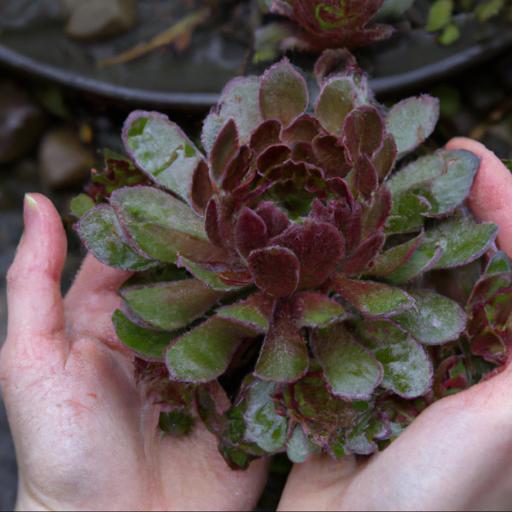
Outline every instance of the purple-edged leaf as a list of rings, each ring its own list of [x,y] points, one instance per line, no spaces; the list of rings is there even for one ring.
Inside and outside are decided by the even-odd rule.
[[[308,368],[309,360],[306,342],[300,332],[292,305],[289,301],[277,302],[268,332],[265,338],[255,369],[255,375],[264,380],[279,382],[294,382],[304,375]]]
[[[270,146],[276,145],[281,142],[280,138],[281,124],[279,121],[273,119],[269,119],[260,124],[253,133],[250,140],[250,146],[256,155],[260,154],[263,151]]]
[[[355,106],[357,94],[356,93],[356,87],[352,79],[348,77],[335,77],[326,82],[322,88],[315,106],[315,114],[318,119],[326,130],[335,135],[340,135],[345,119]]]
[[[147,285],[137,285],[124,287],[120,290],[120,294],[127,304],[132,312],[136,314],[142,321],[155,328],[170,331],[187,326],[190,322],[200,317],[213,307],[226,293],[212,290],[196,279],[186,279],[172,282]]]
[[[242,184],[250,170],[249,166],[251,157],[252,156],[251,151],[248,146],[242,146],[236,155],[231,159],[226,168],[221,187],[224,191],[230,192]]]
[[[101,262],[111,267],[119,268],[124,270],[141,271],[155,266],[156,262],[143,257],[135,252],[124,239],[122,231],[114,211],[110,206],[104,205],[99,205],[87,212],[79,221],[75,226],[75,228],[82,242],[91,253]]]
[[[217,109],[214,107],[212,110],[204,120],[201,135],[201,142],[203,147],[206,151],[209,154],[218,135],[225,123],[226,119],[217,113]]]
[[[439,116],[439,99],[426,95],[421,96],[413,97],[406,99],[394,105],[388,115],[386,122],[387,131],[393,135],[397,148],[399,158],[405,154],[413,150],[426,140],[432,133],[437,123]]]
[[[319,286],[333,273],[344,253],[344,240],[336,228],[329,223],[307,220],[302,224],[293,224],[282,233],[273,239],[272,243],[292,250],[300,261],[301,270],[300,275],[300,287],[305,289]]]
[[[352,167],[347,161],[344,148],[336,137],[331,135],[318,135],[313,141],[313,149],[315,156],[325,173],[327,178],[338,177],[342,178],[346,176]]]
[[[347,279],[338,275],[333,281],[332,288],[345,300],[366,316],[374,317],[389,316],[395,315],[403,311],[411,308],[414,304],[414,300],[409,294],[402,290],[385,284],[371,281],[355,280]]]
[[[235,351],[245,338],[255,336],[257,333],[251,329],[214,316],[177,339],[173,341],[165,355],[165,359],[171,380],[187,382],[209,382],[220,376],[227,368]]]
[[[377,255],[384,244],[385,239],[383,234],[379,232],[363,241],[352,254],[342,262],[341,268],[343,273],[347,275],[354,275],[361,274],[371,263]]]
[[[296,256],[291,250],[284,247],[274,246],[264,248],[253,251],[248,258],[249,269],[254,277],[255,283],[261,290],[270,295],[277,297],[281,297],[289,295],[295,291],[299,283],[300,269],[300,263]]]
[[[466,315],[464,311],[455,301],[431,291],[411,291],[410,293],[415,302],[415,306],[392,319],[409,332],[412,336],[423,344],[432,345],[438,345],[449,341],[456,340],[466,327]]]
[[[397,157],[397,150],[393,135],[387,134],[384,138],[382,145],[379,150],[378,149],[373,158],[373,163],[380,180],[382,183],[392,171]]]
[[[304,432],[302,426],[297,425],[291,435],[287,442],[287,450],[286,452],[288,457],[292,463],[303,463],[312,455],[321,449],[311,442]]]
[[[490,260],[487,265],[485,271],[485,275],[491,275],[495,274],[508,273],[512,271],[512,264],[510,259],[507,254],[499,250]]]
[[[288,144],[292,144],[300,142],[306,142],[310,143],[319,133],[321,129],[319,122],[316,118],[307,114],[305,114],[298,117],[286,128],[281,132],[281,139]]]
[[[309,327],[316,328],[325,327],[333,322],[337,322],[346,318],[347,313],[344,307],[326,295],[316,292],[299,292],[294,297],[296,313],[299,318],[298,323],[300,327]]]
[[[169,332],[165,332],[144,328],[130,321],[120,310],[116,310],[113,315],[112,320],[116,334],[120,341],[126,346],[132,350],[140,357],[147,360],[162,360],[164,355],[165,350],[169,345],[174,335]]]
[[[497,333],[489,329],[481,333],[478,333],[471,341],[470,349],[472,354],[482,357],[484,360],[497,365],[502,365],[506,363],[508,349],[503,340]]]
[[[334,75],[343,77],[347,74],[350,76],[360,71],[358,67],[357,62],[353,54],[345,48],[338,48],[334,49],[328,49],[323,52],[317,60],[314,67],[314,74],[317,80],[319,87],[321,87],[327,79],[334,78]]]
[[[423,227],[425,221],[425,217],[432,208],[431,197],[429,186],[425,185],[411,190],[404,194],[396,195],[392,195],[392,211],[387,220],[385,234],[406,233],[410,233],[420,231]]]
[[[406,264],[421,244],[424,237],[424,233],[421,234],[402,244],[397,245],[379,254],[374,261],[373,266],[368,270],[368,275],[379,277],[386,277]]]
[[[294,119],[306,110],[308,103],[308,91],[306,83],[302,76],[290,63],[287,59],[283,60],[269,68],[263,75],[261,79],[260,90],[260,107],[262,115],[264,119],[275,119],[283,123],[284,126],[288,126]]]
[[[285,145],[281,144],[277,144],[269,147],[261,153],[257,160],[257,166],[258,170],[261,174],[265,174],[266,172],[274,167],[284,163],[291,156],[291,151],[289,147]]]
[[[167,116],[155,112],[135,111],[130,114],[123,126],[123,140],[127,153],[137,166],[157,184],[179,195],[188,202],[190,202],[193,176],[196,169],[203,160],[203,157],[194,145],[177,125],[169,120]]]
[[[323,369],[324,375],[334,395],[350,400],[364,400],[370,398],[374,390],[381,382],[383,373],[382,366],[369,351],[356,342],[351,334],[342,323],[333,326],[315,331],[312,338],[314,355]]]
[[[384,134],[384,123],[380,114],[376,108],[372,106],[363,106],[355,109],[346,117],[343,129],[342,140],[348,151],[351,162],[357,162],[362,155],[370,157],[381,147]]]
[[[354,169],[354,181],[356,190],[364,199],[368,200],[377,188],[379,183],[376,171],[367,155],[362,154],[355,164]]]
[[[254,250],[262,247],[267,244],[268,238],[267,228],[264,221],[259,215],[249,208],[245,207],[240,214],[235,227],[235,238],[238,251],[242,257],[246,257]]]
[[[287,214],[271,201],[265,201],[260,203],[259,203],[256,209],[256,213],[263,219],[266,225],[268,236],[273,237],[284,231],[290,223]]]
[[[208,238],[212,243],[218,247],[224,246],[224,241],[221,235],[220,229],[219,210],[220,208],[218,202],[215,198],[211,198],[206,208],[205,215],[204,228]]]
[[[459,218],[445,221],[425,233],[425,244],[437,245],[442,248],[442,255],[433,267],[438,269],[455,267],[467,264],[475,260],[485,253],[489,247],[495,240],[498,229],[496,225],[492,223],[476,223],[470,219]]]
[[[229,119],[220,131],[213,145],[210,155],[210,161],[212,177],[216,182],[220,182],[224,176],[227,169],[228,165],[238,152],[240,147],[239,142],[239,138],[236,124],[233,119]]]
[[[191,194],[191,205],[196,212],[200,215],[203,215],[205,209],[213,193],[212,184],[210,180],[207,163],[201,160],[192,177]]]
[[[111,204],[120,220],[123,230],[129,238],[143,253],[157,260],[168,262],[175,262],[178,253],[184,255],[207,260],[218,256],[219,251],[209,243],[201,219],[184,203],[167,193],[155,188],[138,186],[140,187],[127,187],[114,191],[111,197]]]
[[[406,399],[415,398],[426,394],[432,386],[432,364],[423,347],[419,344],[409,335],[391,322],[383,320],[373,321],[366,320],[358,324],[358,334],[363,343],[374,355],[381,364],[384,372],[382,381],[380,385]]]
[[[383,228],[390,214],[392,207],[392,197],[389,189],[385,186],[381,186],[378,191],[374,196],[370,206],[364,209],[362,223],[363,231],[362,233],[363,237],[370,235]]]
[[[267,333],[269,326],[269,318],[271,317],[273,304],[271,299],[263,294],[257,293],[252,295],[248,299],[226,306],[222,307],[217,310],[217,316],[251,328],[260,333]]]

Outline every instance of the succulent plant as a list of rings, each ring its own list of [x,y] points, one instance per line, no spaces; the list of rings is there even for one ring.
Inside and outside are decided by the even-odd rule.
[[[124,123],[123,138],[128,158],[146,180],[144,185],[123,186],[104,196],[80,218],[75,228],[86,247],[103,263],[136,273],[119,291],[124,304],[112,317],[119,340],[134,352],[139,383],[148,389],[148,399],[162,404],[161,429],[185,435],[191,428],[196,404],[201,419],[219,438],[219,450],[233,467],[246,467],[252,458],[285,450],[293,461],[304,460],[311,452],[324,451],[337,458],[346,453],[368,454],[385,445],[436,397],[433,377],[454,370],[444,360],[460,356],[462,343],[474,351],[468,357],[489,359],[496,349],[487,344],[489,330],[506,341],[508,309],[495,313],[510,283],[510,269],[493,258],[469,302],[469,332],[465,305],[437,291],[428,277],[436,271],[477,265],[492,246],[498,230],[492,223],[477,223],[464,208],[480,160],[468,151],[440,151],[412,158],[435,128],[439,108],[437,99],[424,95],[403,100],[388,110],[373,99],[367,78],[347,51],[326,51],[314,66],[320,92],[313,102],[303,75],[285,59],[269,68],[261,77],[241,77],[230,82],[204,122],[201,140],[205,154],[166,116],[154,112],[134,111]],[[233,401],[227,410],[218,399],[219,381]],[[508,279],[503,295],[491,296],[501,278]]]

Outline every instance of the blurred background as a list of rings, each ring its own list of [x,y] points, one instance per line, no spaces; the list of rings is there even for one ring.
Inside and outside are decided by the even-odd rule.
[[[24,193],[38,191],[52,198],[61,213],[69,235],[69,256],[63,282],[64,291],[69,286],[83,255],[72,229],[73,220],[69,213],[69,202],[88,182],[91,168],[102,169],[102,149],[122,150],[119,134],[124,117],[135,108],[155,109],[165,112],[186,131],[193,140],[197,140],[203,118],[226,82],[235,75],[259,72],[279,56],[281,48],[275,27],[282,27],[283,19],[269,12],[271,2],[267,0],[0,0],[0,344],[6,332],[5,276],[22,231],[22,203]],[[468,135],[483,142],[503,159],[512,159],[512,0],[386,0],[379,18],[397,29],[391,39],[357,51],[359,62],[370,73],[379,101],[390,103],[408,95],[428,92],[441,98],[441,120],[430,144],[437,147],[456,135]],[[13,509],[17,483],[16,464],[6,416],[0,399],[0,511]],[[309,73],[316,56],[291,52],[289,57]],[[272,508],[272,500],[259,504],[262,509]]]

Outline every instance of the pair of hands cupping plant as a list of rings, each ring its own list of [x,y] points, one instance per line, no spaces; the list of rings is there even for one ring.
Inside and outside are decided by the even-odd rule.
[[[507,391],[511,378],[507,369],[469,388],[507,359],[511,281],[510,261],[492,248],[498,224],[501,250],[512,254],[512,177],[497,158],[478,144],[461,138],[451,142],[446,150],[408,162],[392,175],[396,161],[413,152],[433,132],[439,104],[427,95],[402,101],[387,112],[374,101],[366,78],[346,51],[325,52],[315,68],[320,91],[312,108],[306,80],[284,59],[261,76],[238,79],[229,84],[205,122],[202,135],[206,158],[176,125],[158,113],[136,112],[127,119],[123,135],[130,159],[109,153],[107,169],[74,204],[78,233],[90,252],[65,300],[59,292],[67,241],[58,214],[46,197],[30,194],[25,201],[25,232],[9,277],[9,333],[1,355],[1,380],[20,465],[19,508],[122,509],[248,509],[255,505],[266,480],[265,456],[284,451],[296,463],[281,500],[281,509],[454,509],[506,507],[512,495],[512,481],[505,476],[512,437]],[[435,271],[464,267],[476,262],[473,293],[458,302],[433,291]],[[479,222],[474,222],[463,205],[473,184],[469,204]],[[234,397],[231,404],[218,382],[218,377]]]

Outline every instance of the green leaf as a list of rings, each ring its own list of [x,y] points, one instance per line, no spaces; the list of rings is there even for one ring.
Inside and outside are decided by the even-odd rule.
[[[337,77],[330,80],[323,86],[315,106],[315,115],[321,123],[323,127],[333,134],[340,135],[344,122],[346,117],[355,106],[356,98],[355,85],[352,79],[347,77]]]
[[[183,407],[169,412],[161,412],[159,418],[159,427],[161,431],[169,435],[176,436],[184,436],[190,434],[194,426],[194,419]]]
[[[438,39],[439,43],[443,45],[448,46],[452,44],[460,38],[461,33],[459,27],[455,24],[448,24],[443,30],[441,34]]]
[[[358,323],[358,333],[365,346],[370,349],[382,366],[384,372],[381,387],[390,390],[402,397],[409,399],[423,395],[430,390],[432,383],[432,365],[424,349],[409,335],[391,322],[383,320],[377,321],[366,321]]]
[[[144,328],[131,322],[122,311],[118,309],[114,313],[112,319],[117,336],[122,343],[135,352],[142,358],[152,360],[162,360],[165,349],[168,347],[173,336],[171,332],[165,332]]]
[[[95,206],[95,202],[86,194],[82,193],[75,197],[70,201],[70,210],[73,215],[78,218],[82,217],[84,215]]]
[[[484,273],[487,275],[491,275],[496,274],[507,273],[512,272],[512,265],[511,261],[507,255],[501,251],[497,251],[488,263]]]
[[[246,423],[245,437],[246,441],[254,443],[259,447],[267,452],[272,453],[281,449],[286,444],[287,426],[287,419],[277,413],[273,397],[276,391],[276,384],[255,379],[248,389],[246,410],[244,416]]]
[[[203,157],[194,145],[177,125],[169,120],[165,115],[154,112],[134,111],[129,116],[125,122],[123,129],[123,140],[127,152],[136,165],[157,184],[175,193],[188,202],[191,202],[191,193],[192,181],[194,173],[203,159]]]
[[[186,326],[191,322],[201,317],[209,310],[226,294],[212,290],[196,279],[186,279],[177,281],[160,283],[149,285],[140,285],[121,288],[120,294],[134,313],[144,322],[153,327],[165,330],[175,330]]]
[[[220,376],[227,368],[235,351],[243,340],[245,338],[254,336],[256,333],[252,330],[214,316],[182,336],[173,341],[166,353],[165,358],[171,379],[186,382],[209,382]]]
[[[75,228],[82,242],[91,253],[100,261],[108,266],[133,271],[141,271],[155,266],[155,262],[143,257],[135,252],[126,242],[117,218],[112,208],[106,205],[99,205],[86,213],[78,222],[75,226]]]
[[[318,452],[319,448],[309,440],[309,439],[305,434],[303,428],[299,425],[297,425],[287,443],[287,455],[292,463],[301,463],[306,461],[309,457],[311,455]]]
[[[455,301],[431,291],[410,291],[411,296],[415,299],[416,306],[401,314],[392,319],[409,332],[412,336],[423,344],[432,345],[438,345],[449,341],[456,340],[466,327],[466,315],[464,311]]]
[[[498,228],[494,223],[476,223],[470,219],[460,218],[445,221],[425,233],[425,244],[438,245],[442,250],[442,256],[433,267],[436,269],[451,268],[467,264],[475,260],[485,253],[496,237]]]
[[[482,0],[475,8],[475,14],[478,20],[482,22],[485,22],[498,15],[504,9],[505,5],[505,0]]]
[[[432,4],[430,8],[427,22],[426,26],[426,30],[430,32],[435,32],[442,29],[451,22],[454,6],[453,0],[435,0]]]
[[[300,292],[295,294],[295,306],[300,312],[299,326],[304,327],[325,327],[333,322],[343,320],[347,315],[345,308],[340,304],[323,294],[314,292]]]
[[[367,350],[354,340],[349,331],[341,323],[333,326],[315,331],[313,335],[313,351],[324,372],[325,377],[331,388],[333,394],[350,400],[364,400],[370,398],[374,390],[379,384],[382,379],[382,368],[379,362]]]
[[[199,260],[214,257],[218,252],[209,242],[205,233],[202,220],[184,203],[165,192],[151,187],[128,187],[117,190],[111,195],[111,203],[117,214],[124,229],[130,238],[143,253],[159,261],[175,263],[178,253],[186,257],[192,257]]]
[[[392,316],[412,307],[414,302],[410,295],[403,290],[381,283],[370,281],[348,279],[338,276],[333,283],[333,289],[345,300],[366,316],[376,317],[385,316]]]
[[[379,20],[390,18],[396,19],[398,18],[411,8],[415,0],[384,0],[384,1],[377,14],[374,19]]]
[[[268,69],[262,76],[260,86],[260,108],[264,119],[275,119],[283,123],[284,126],[288,126],[292,120],[305,111],[308,105],[308,91],[306,83],[302,76],[290,63],[286,58],[279,62]]]
[[[249,327],[261,333],[267,333],[269,326],[269,320],[272,310],[272,303],[270,299],[263,294],[257,293],[252,295],[247,299],[218,309],[216,314],[220,317]]]
[[[423,95],[403,100],[393,106],[387,117],[387,131],[394,136],[398,152],[399,158],[413,150],[426,140],[432,133],[435,127],[439,117],[439,99],[426,95]]]

